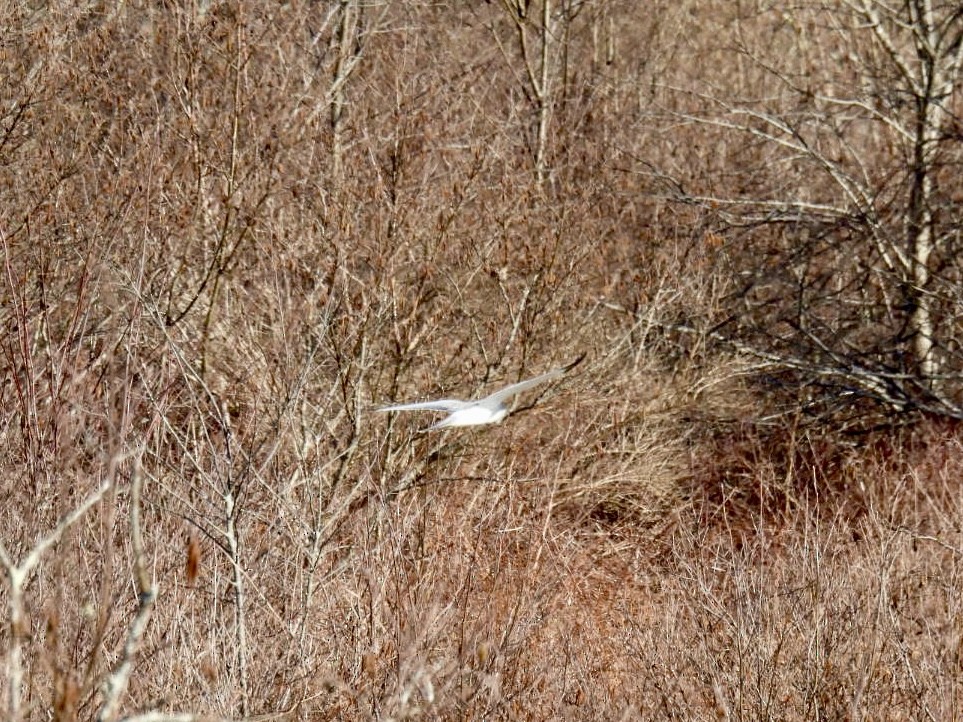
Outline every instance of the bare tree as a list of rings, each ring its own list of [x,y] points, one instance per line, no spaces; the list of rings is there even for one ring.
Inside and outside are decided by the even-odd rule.
[[[539,183],[544,183],[547,177],[546,156],[548,141],[548,128],[552,110],[553,76],[552,65],[555,61],[553,50],[556,34],[553,27],[552,0],[542,0],[540,18],[534,34],[537,38],[537,51],[532,47],[530,17],[531,3],[526,0],[503,0],[503,5],[514,23],[524,72],[535,108],[536,125],[534,155],[535,159],[535,173]]]
[[[7,718],[13,722],[22,719],[23,712],[21,690],[23,675],[22,643],[27,631],[23,598],[24,589],[30,575],[36,568],[44,555],[62,536],[66,531],[103,498],[112,485],[112,481],[108,479],[102,483],[76,506],[63,516],[55,528],[41,538],[20,562],[15,561],[5,544],[0,539],[0,563],[3,567],[8,585],[8,610],[7,697]]]
[[[936,227],[936,196],[940,146],[948,139],[954,119],[948,104],[961,83],[959,75],[963,51],[963,9],[931,0],[910,0],[895,8],[877,0],[847,0],[846,4],[860,21],[870,27],[885,60],[896,72],[896,89],[910,98],[909,113],[882,112],[880,117],[896,131],[911,148],[908,202],[905,213],[906,228],[905,255],[894,248],[903,273],[909,280],[908,296],[914,355],[921,381],[929,387],[933,386],[940,367],[936,352],[933,302],[931,298],[931,258],[945,247],[949,234]]]
[[[531,146],[536,180],[541,187],[552,176],[549,164],[550,138],[553,116],[560,93],[564,92],[567,79],[571,28],[574,21],[587,4],[576,0],[564,0],[556,4],[549,0],[502,0],[501,4],[511,23],[511,38],[503,38],[494,24],[489,27],[505,60],[532,106],[534,117]]]
[[[868,396],[895,410],[920,410],[963,419],[958,328],[952,320],[960,310],[959,213],[953,168],[959,161],[959,121],[953,110],[960,90],[963,53],[963,11],[955,4],[916,0],[895,4],[866,0],[815,3],[739,19],[729,30],[742,75],[726,90],[716,77],[702,88],[686,88],[677,115],[711,133],[728,155],[729,172],[715,183],[719,190],[694,190],[695,183],[672,177],[673,195],[687,202],[705,204],[726,236],[746,239],[745,254],[735,242],[726,251],[738,280],[729,315],[715,330],[724,338],[788,371],[805,386],[822,386],[843,397]],[[761,29],[774,27],[772,38],[793,40],[760,43]],[[820,57],[831,47],[832,63]]]
[[[328,93],[329,119],[331,135],[332,173],[336,180],[341,177],[343,169],[345,111],[348,100],[347,89],[348,81],[358,66],[371,30],[367,27],[368,23],[378,27],[390,8],[390,2],[383,3],[375,20],[368,19],[365,14],[371,14],[376,5],[355,0],[339,0],[336,9],[335,29],[330,38],[330,48],[334,56],[331,72],[331,83]]]

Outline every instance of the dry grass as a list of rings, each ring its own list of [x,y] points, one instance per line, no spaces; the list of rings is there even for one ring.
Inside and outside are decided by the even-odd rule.
[[[810,422],[772,368],[716,343],[712,331],[749,260],[766,260],[785,238],[718,233],[716,208],[670,203],[661,167],[694,188],[791,180],[758,175],[766,149],[715,145],[711,131],[681,122],[673,86],[693,82],[695,58],[738,24],[723,3],[674,4],[640,17],[634,2],[590,2],[564,26],[570,46],[555,57],[546,178],[535,173],[538,107],[511,19],[497,4],[370,3],[345,24],[333,3],[0,4],[3,27],[0,151],[2,373],[0,377],[0,512],[2,708],[7,719],[963,719],[963,613],[957,592],[963,582],[963,436],[954,425],[930,419],[853,438]],[[497,427],[419,434],[424,417],[369,413],[381,401],[477,393],[584,356],[575,372],[521,399],[521,410]],[[755,87],[757,70],[718,61],[701,78],[723,92]]]

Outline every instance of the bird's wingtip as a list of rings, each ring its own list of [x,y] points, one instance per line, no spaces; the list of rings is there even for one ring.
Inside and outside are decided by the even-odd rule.
[[[586,357],[588,352],[582,352],[576,359],[567,365],[562,368],[563,372],[568,372],[580,364]]]

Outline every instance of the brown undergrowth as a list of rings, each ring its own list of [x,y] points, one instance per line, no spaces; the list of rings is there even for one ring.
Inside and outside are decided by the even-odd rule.
[[[282,719],[957,719],[963,717],[960,586],[963,582],[963,437],[954,422],[877,410],[887,424],[858,427],[820,414],[765,356],[719,338],[749,261],[774,257],[783,238],[745,228],[722,233],[718,205],[685,194],[723,184],[750,189],[764,177],[734,160],[766,162],[765,148],[727,147],[681,117],[668,85],[688,81],[712,35],[695,33],[700,10],[667,3],[643,17],[632,2],[558,4],[556,33],[541,37],[512,4],[376,3],[0,3],[5,28],[0,95],[0,325],[0,515],[2,712],[3,719]],[[517,411],[498,426],[424,433],[430,414],[375,414],[382,402],[475,395],[582,358],[572,372],[518,399]],[[749,71],[714,63],[705,72],[740,89]],[[548,41],[548,85],[531,65]],[[701,8],[740,23],[722,3]]]

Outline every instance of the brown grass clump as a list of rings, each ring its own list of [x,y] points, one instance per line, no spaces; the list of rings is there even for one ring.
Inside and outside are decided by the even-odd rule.
[[[398,719],[955,719],[963,717],[963,613],[957,592],[963,582],[963,436],[951,412],[955,390],[951,259],[938,268],[939,384],[913,386],[927,413],[874,397],[856,365],[840,376],[838,350],[799,361],[798,332],[839,343],[871,367],[908,353],[909,336],[879,340],[912,313],[883,292],[897,282],[876,269],[862,297],[852,268],[827,281],[826,268],[869,244],[864,228],[838,219],[804,231],[774,209],[779,192],[798,187],[806,203],[843,203],[819,177],[762,142],[739,144],[701,113],[701,101],[747,99],[774,82],[758,53],[797,47],[800,74],[878,89],[886,77],[854,78],[818,47],[828,31],[785,11],[804,37],[722,3],[658,3],[642,14],[635,3],[241,2],[85,4],[0,2],[4,33],[0,95],[0,570],[0,707],[3,720]],[[429,416],[373,414],[375,406],[396,400],[472,395],[583,358],[570,373],[519,398],[517,410],[500,425],[420,434]],[[895,205],[888,136],[869,135],[863,167]],[[795,318],[781,304],[793,278],[809,293],[815,268],[825,294]],[[945,151],[936,223],[945,224],[959,198]],[[767,218],[738,215],[734,201],[752,195],[770,205]],[[792,253],[803,236],[836,247],[817,259]],[[851,126],[837,126],[826,153],[843,153]],[[886,370],[895,389],[910,376],[911,364]],[[797,98],[787,74],[777,108]]]

